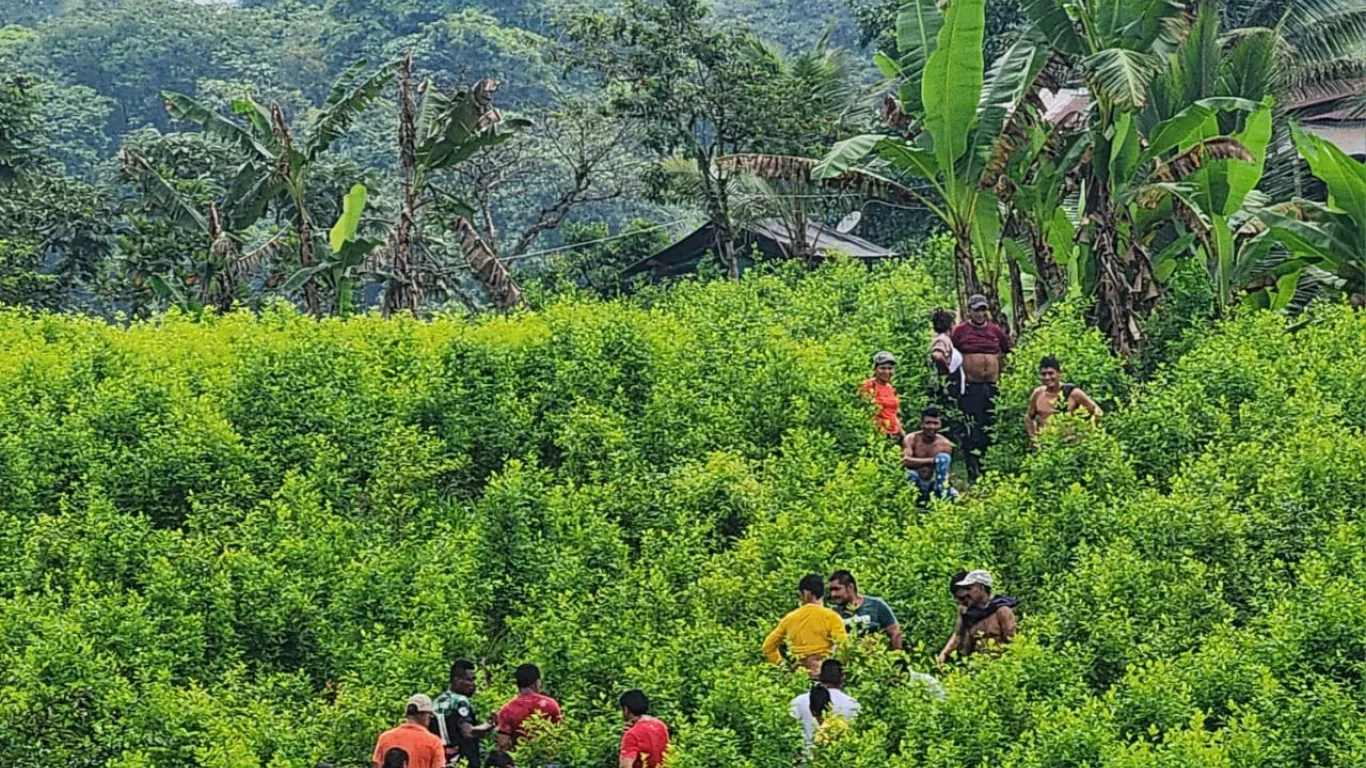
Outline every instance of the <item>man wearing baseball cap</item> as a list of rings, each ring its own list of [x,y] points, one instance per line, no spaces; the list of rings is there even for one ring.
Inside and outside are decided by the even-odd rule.
[[[412,696],[407,703],[405,713],[405,722],[397,727],[385,732],[379,738],[371,760],[376,768],[382,768],[385,754],[392,748],[400,748],[408,754],[408,768],[444,768],[446,760],[443,744],[439,737],[429,732],[429,724],[434,714],[433,702],[427,695],[418,693]]]
[[[992,596],[993,577],[987,570],[956,573],[949,590],[958,604],[958,615],[953,633],[938,657],[940,665],[945,664],[956,649],[963,658],[992,645],[1002,646],[1010,642],[1016,632],[1016,623],[1013,609],[1019,602],[1013,598],[1001,595]]]
[[[994,424],[993,408],[1004,359],[1013,346],[1009,337],[999,325],[989,321],[989,305],[985,295],[975,294],[968,298],[967,320],[954,328],[951,335],[952,345],[962,356],[962,369],[966,382],[960,400],[960,406],[966,418],[967,434],[962,442],[965,450],[965,462],[970,480],[975,480],[980,474],[980,461],[989,444],[988,428]]]

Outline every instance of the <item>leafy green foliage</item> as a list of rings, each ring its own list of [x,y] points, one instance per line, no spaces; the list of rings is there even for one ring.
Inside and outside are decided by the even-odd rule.
[[[376,732],[394,723],[406,695],[438,690],[453,655],[486,659],[492,668],[475,700],[483,712],[512,696],[511,666],[536,661],[568,719],[519,749],[520,763],[613,766],[620,725],[610,697],[628,685],[646,688],[675,735],[674,766],[791,766],[801,741],[786,706],[806,682],[765,666],[757,648],[766,629],[793,604],[799,575],[845,566],[898,610],[913,667],[925,671],[953,621],[944,578],[959,566],[991,567],[1003,591],[1021,598],[1021,635],[1006,652],[945,671],[942,701],[902,677],[895,659],[873,640],[842,649],[862,717],[824,734],[811,762],[828,766],[1092,765],[1286,768],[1352,763],[1361,755],[1361,691],[1356,679],[1366,624],[1351,607],[1366,599],[1360,508],[1366,500],[1366,320],[1344,308],[1317,308],[1294,334],[1271,312],[1234,317],[1143,386],[1132,383],[1076,306],[1059,306],[1020,346],[1003,387],[1002,406],[1017,407],[1043,351],[1061,356],[1069,376],[1112,409],[1097,430],[1058,416],[1031,453],[1003,430],[993,473],[960,503],[920,510],[854,389],[867,374],[867,352],[888,347],[906,361],[896,379],[908,412],[922,405],[926,309],[944,300],[914,265],[868,271],[846,262],[805,274],[793,265],[733,282],[686,282],[627,301],[553,300],[539,312],[479,319],[311,321],[288,308],[113,326],[85,319],[0,312],[0,730],[0,755],[8,765],[256,766],[366,765]]]

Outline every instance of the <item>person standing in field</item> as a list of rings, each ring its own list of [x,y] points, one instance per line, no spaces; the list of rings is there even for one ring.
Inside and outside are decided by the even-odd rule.
[[[994,423],[994,404],[1005,356],[1012,350],[1012,341],[1002,328],[988,319],[988,301],[983,295],[975,294],[968,299],[968,320],[954,328],[951,335],[952,344],[962,355],[966,383],[960,402],[968,430],[964,443],[969,479],[975,481],[981,472],[981,461],[990,442],[989,429]]]
[[[1016,622],[1013,608],[1019,603],[1012,597],[992,595],[993,579],[990,573],[984,570],[975,570],[962,575],[956,574],[950,590],[958,604],[958,614],[953,633],[938,657],[939,664],[945,664],[955,650],[964,658],[992,646],[999,647],[1008,644],[1016,634]]]
[[[1095,422],[1103,416],[1104,410],[1077,385],[1062,383],[1060,364],[1057,358],[1050,355],[1042,358],[1039,366],[1041,385],[1033,391],[1025,415],[1026,431],[1032,443],[1036,442],[1037,433],[1042,430],[1051,416],[1060,412],[1074,413],[1083,408]]]
[[[957,499],[958,491],[950,485],[953,444],[938,431],[942,428],[942,416],[938,408],[928,407],[921,411],[920,429],[906,436],[904,441],[902,464],[907,471],[907,478],[918,487],[920,494],[919,504],[925,505],[932,498],[942,498]]]
[[[446,756],[441,739],[431,733],[428,729],[434,715],[434,708],[431,699],[424,694],[415,694],[407,701],[404,723],[380,735],[372,756],[372,762],[375,768],[384,768],[387,754],[396,747],[406,753],[408,768],[443,768],[446,764]]]
[[[477,687],[474,663],[465,659],[458,659],[452,664],[448,690],[439,695],[434,706],[434,715],[430,731],[441,739],[445,748],[446,764],[454,766],[459,762],[468,768],[481,768],[480,742],[495,728],[494,723],[479,723],[471,697],[475,694]]]
[[[807,755],[811,754],[817,730],[825,723],[827,717],[835,716],[851,721],[858,716],[860,709],[859,703],[843,692],[844,674],[841,662],[828,658],[822,663],[818,679],[809,692],[798,695],[791,702],[790,715],[801,723]]]
[[[892,382],[895,366],[895,358],[890,352],[880,351],[873,356],[874,375],[862,384],[859,391],[862,397],[877,407],[874,417],[874,422],[879,430],[890,437],[899,441],[904,434],[899,417],[899,400]]]
[[[763,654],[774,665],[782,664],[781,645],[786,639],[792,657],[814,677],[819,673],[820,664],[847,635],[843,621],[838,614],[823,605],[824,585],[818,574],[807,574],[798,584],[800,606],[786,615],[763,642]]]
[[[541,693],[541,673],[535,664],[523,664],[516,668],[515,675],[519,693],[499,711],[497,720],[498,724],[497,746],[499,750],[511,750],[519,740],[527,736],[522,726],[528,718],[538,715],[553,723],[560,723],[562,718],[560,706],[556,700]]]
[[[935,391],[955,407],[965,390],[966,382],[962,368],[963,360],[961,352],[954,346],[951,336],[955,319],[952,313],[942,308],[936,308],[931,315],[931,321],[934,332],[929,350],[928,363],[935,373],[935,377],[939,384]]]
[[[668,752],[670,741],[669,731],[665,723],[649,715],[649,700],[643,692],[636,688],[623,693],[619,699],[619,706],[627,727],[622,737],[619,753],[619,768],[657,768],[664,760]]]
[[[892,608],[881,598],[859,594],[854,576],[847,570],[836,570],[829,578],[830,599],[835,611],[844,621],[846,631],[852,634],[864,634],[881,633],[887,635],[892,650],[901,650],[903,641],[901,628]]]

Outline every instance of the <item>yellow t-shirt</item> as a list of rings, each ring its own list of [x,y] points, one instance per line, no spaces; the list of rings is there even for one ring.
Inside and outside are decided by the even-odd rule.
[[[765,656],[771,663],[781,663],[780,645],[785,637],[788,641],[790,651],[797,660],[813,655],[826,656],[833,650],[835,644],[846,639],[847,635],[843,621],[833,610],[816,603],[807,603],[786,615],[764,641],[763,650]]]

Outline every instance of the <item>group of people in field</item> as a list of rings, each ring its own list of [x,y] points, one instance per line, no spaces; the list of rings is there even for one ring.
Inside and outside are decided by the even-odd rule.
[[[932,368],[935,382],[929,404],[921,410],[917,431],[904,430],[900,416],[900,401],[892,381],[897,361],[892,353],[882,350],[873,356],[873,376],[863,383],[859,393],[875,406],[874,421],[877,428],[899,444],[908,480],[919,489],[922,504],[932,498],[956,499],[959,493],[950,480],[955,447],[961,447],[968,480],[976,481],[995,423],[995,402],[1006,355],[1014,348],[1007,331],[990,319],[989,303],[983,295],[970,296],[965,320],[956,323],[953,313],[941,308],[931,313],[933,335],[925,362]],[[1094,419],[1099,419],[1104,410],[1080,387],[1062,381],[1060,361],[1050,354],[1039,362],[1041,385],[1033,391],[1025,413],[1025,429],[1032,441],[1054,413],[1084,410]],[[963,417],[955,433],[962,445],[956,446],[944,433],[946,413],[957,412]]]
[[[479,718],[472,698],[478,690],[474,663],[460,658],[451,665],[448,687],[434,700],[424,693],[414,694],[407,702],[404,722],[379,736],[372,758],[374,768],[470,768],[515,766],[510,750],[522,740],[536,737],[535,721],[558,723],[563,719],[559,702],[542,692],[540,668],[530,663],[515,668],[518,695],[486,719]],[[670,734],[666,724],[649,714],[650,701],[644,692],[632,688],[619,696],[618,705],[626,726],[621,739],[619,758],[621,768],[658,768],[669,750]],[[493,735],[496,747],[484,756],[482,744]]]
[[[855,577],[847,570],[835,570],[826,582],[819,574],[808,574],[798,582],[798,607],[784,616],[766,637],[761,648],[766,659],[777,666],[787,664],[806,673],[813,682],[812,688],[791,701],[790,714],[801,723],[808,752],[828,718],[855,719],[860,711],[859,703],[843,691],[845,672],[843,663],[832,656],[843,642],[858,636],[884,636],[891,650],[902,650],[903,634],[895,613],[885,599],[860,593]],[[955,572],[948,588],[958,607],[956,623],[937,660],[941,668],[955,655],[963,657],[1008,644],[1015,635],[1015,598],[993,594],[994,579],[987,570]],[[936,677],[906,668],[908,679],[924,686],[934,695],[942,698],[945,692]]]

